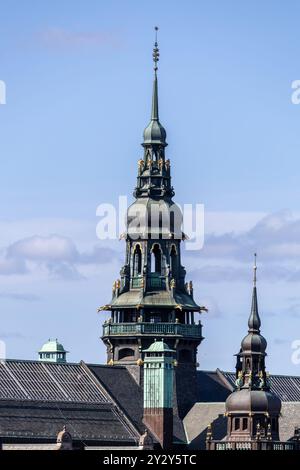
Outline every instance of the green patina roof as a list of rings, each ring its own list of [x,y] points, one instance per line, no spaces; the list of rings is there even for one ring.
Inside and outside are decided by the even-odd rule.
[[[110,304],[112,308],[134,308],[138,305],[142,307],[156,307],[175,308],[179,306],[183,309],[190,310],[199,311],[199,307],[190,295],[180,291],[176,291],[173,297],[170,291],[163,290],[147,292],[144,295],[142,289],[136,289],[121,294],[117,297],[113,298],[111,304]]]
[[[53,340],[49,339],[47,343],[45,343],[39,351],[39,353],[47,353],[65,352],[65,353],[67,352],[64,348],[62,344],[57,341],[57,339]]]
[[[157,340],[155,340],[150,346],[148,349],[142,351],[147,353],[154,352],[175,352],[175,350],[169,348],[169,346],[162,340],[155,341]]]

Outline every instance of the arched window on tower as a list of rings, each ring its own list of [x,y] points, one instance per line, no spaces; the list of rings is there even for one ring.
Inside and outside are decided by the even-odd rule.
[[[240,418],[234,418],[234,430],[239,430],[240,428]]]
[[[178,259],[175,245],[172,245],[171,251],[170,253],[171,269],[172,277],[176,277],[177,275],[178,263]]]
[[[133,261],[133,275],[136,276],[140,275],[142,271],[142,257],[141,248],[139,244],[138,243],[135,247]]]
[[[160,246],[159,244],[154,244],[154,245],[151,252],[151,272],[161,274],[161,259],[162,255],[161,251]]]
[[[134,350],[131,348],[122,348],[119,352],[118,356],[118,360],[120,361],[123,360],[127,360],[134,359]]]

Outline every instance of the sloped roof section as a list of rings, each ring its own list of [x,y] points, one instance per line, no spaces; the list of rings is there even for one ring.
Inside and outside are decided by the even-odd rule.
[[[211,402],[217,403],[220,402],[225,402],[227,398],[233,390],[231,383],[228,383],[223,376],[223,372],[222,374],[219,370],[216,371],[197,371],[197,401],[206,403]]]
[[[143,422],[143,392],[141,388],[136,382],[126,367],[120,366],[94,365],[87,364],[89,368],[109,393],[109,394],[115,401],[122,411],[130,420],[138,430],[142,433],[144,432],[145,426]],[[182,422],[178,416],[174,413],[173,420],[173,430],[175,443],[186,443],[186,438]]]
[[[109,403],[110,401],[106,393],[101,390],[101,386],[94,381],[81,364],[68,364],[46,363],[34,361],[26,361],[8,360],[0,363],[0,400],[22,400],[46,402],[98,403]]]
[[[208,403],[195,403],[195,404],[183,420],[188,442],[191,449],[196,449],[205,450],[205,445],[208,425],[212,423],[213,435],[214,439],[222,439],[225,437],[226,433],[227,422],[224,416],[225,410],[225,402],[219,402],[215,403],[212,402]]]
[[[121,366],[112,366],[88,364],[88,367],[108,393],[115,401],[126,416],[128,416],[131,421],[140,432],[144,431],[145,426],[142,421],[143,415],[143,394],[141,389],[126,368]]]
[[[24,401],[10,401],[0,400],[0,421],[1,439],[4,441],[22,441],[55,442],[58,433],[66,426],[73,439],[82,446],[96,444],[103,445],[107,442],[127,443],[132,445],[136,443],[137,439],[120,417],[118,411],[109,404],[79,403],[34,402]]]
[[[55,442],[58,432],[66,426],[76,444],[76,449],[86,445],[105,445],[113,442],[117,445],[136,445],[140,434],[135,424],[123,412],[110,392],[84,362],[77,364],[70,364],[46,363],[35,361],[8,360],[0,363],[0,434],[2,439],[18,441]],[[132,398],[132,390],[128,390],[128,400]]]
[[[296,402],[300,401],[300,376],[272,375],[270,377],[271,386],[271,390],[284,402]],[[236,379],[235,377],[235,373],[231,372],[225,372],[221,371],[222,375],[230,382],[233,387]]]
[[[175,291],[173,298],[170,291],[162,290],[153,291],[147,292],[143,296],[143,291],[140,289],[125,292],[114,298],[111,303],[111,308],[133,308],[138,305],[143,306],[156,306],[168,308],[172,307],[181,306],[184,308],[199,311],[199,306],[195,302],[192,297],[184,292],[180,291]]]

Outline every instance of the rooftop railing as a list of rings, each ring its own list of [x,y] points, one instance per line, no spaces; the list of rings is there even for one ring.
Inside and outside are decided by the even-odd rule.
[[[118,336],[139,335],[157,335],[155,336],[163,335],[174,335],[192,338],[202,338],[202,325],[173,323],[161,323],[141,322],[136,323],[107,323],[103,325],[103,336],[109,336],[114,335]]]
[[[210,440],[206,442],[206,449],[209,450],[277,450],[281,451],[292,450],[300,450],[300,441],[286,441],[286,442],[267,440],[243,441],[218,441]]]

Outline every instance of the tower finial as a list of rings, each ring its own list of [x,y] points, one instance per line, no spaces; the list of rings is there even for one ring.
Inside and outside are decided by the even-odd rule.
[[[155,41],[153,51],[153,52],[154,70],[156,74],[156,72],[158,68],[157,64],[159,60],[159,51],[157,39],[157,34],[158,28],[159,27],[155,26]]]
[[[257,275],[256,276],[257,268],[257,253],[254,253],[254,268],[253,266],[254,272],[254,276],[253,281],[254,287],[256,287]]]
[[[253,285],[252,304],[250,316],[248,321],[249,331],[250,332],[254,332],[254,331],[259,333],[260,326],[261,324],[259,315],[258,311],[257,292],[256,285],[257,279],[256,275],[257,271],[257,255],[258,254],[254,253],[254,261],[253,272],[254,270]]]
[[[154,144],[166,147],[166,132],[165,130],[159,121],[158,95],[158,86],[157,71],[158,67],[157,64],[160,56],[157,39],[157,34],[158,28],[156,25],[155,30],[155,41],[153,51],[154,72],[153,89],[152,101],[151,120],[149,124],[144,131],[144,139],[143,146],[148,145],[154,145]]]

